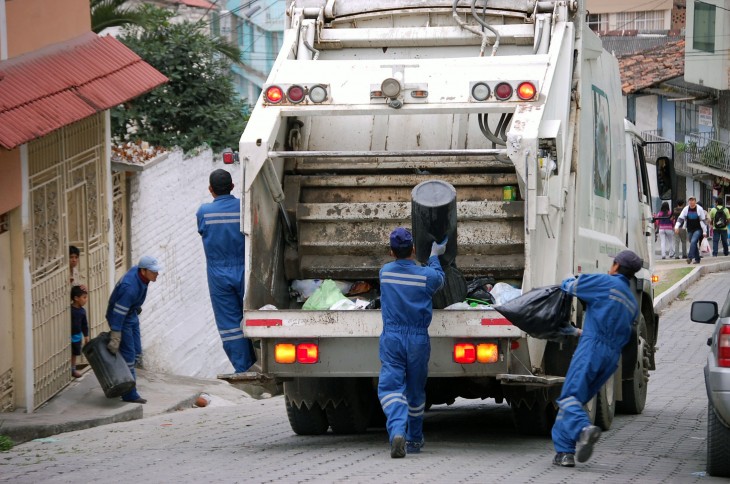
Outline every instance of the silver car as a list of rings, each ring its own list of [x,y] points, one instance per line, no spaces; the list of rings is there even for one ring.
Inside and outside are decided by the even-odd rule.
[[[730,292],[718,314],[718,303],[711,301],[694,301],[691,308],[691,320],[699,323],[710,324],[715,324],[715,331],[707,343],[711,348],[704,370],[705,380],[708,397],[707,465],[706,471],[713,476],[730,477]]]

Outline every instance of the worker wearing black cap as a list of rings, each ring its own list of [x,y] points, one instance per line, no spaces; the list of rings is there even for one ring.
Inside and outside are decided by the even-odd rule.
[[[234,186],[230,173],[222,169],[216,169],[209,176],[209,191],[214,198],[213,202],[201,205],[197,213],[198,231],[202,237],[207,263],[208,286],[217,327],[224,350],[237,373],[247,371],[256,361],[255,354],[250,340],[244,338],[241,324],[243,318],[245,238],[240,229],[240,200],[230,193]]]
[[[558,400],[559,412],[552,430],[552,437],[556,451],[553,464],[567,467],[575,467],[575,461],[584,462],[590,458],[593,448],[601,433],[599,428],[591,424],[584,407],[616,371],[623,347],[628,343],[633,330],[632,326],[639,316],[639,307],[628,283],[642,267],[644,261],[631,250],[623,250],[616,255],[608,274],[583,274],[576,278],[571,277],[562,281],[562,290],[586,303],[586,310],[580,340],[573,356]]]
[[[383,327],[379,343],[379,354],[381,362],[378,389],[378,394],[386,419],[386,425],[391,445],[391,458],[404,458],[407,452],[418,453],[424,442],[422,428],[425,405],[425,390],[430,352],[430,342],[428,330],[432,317],[432,298],[434,293],[442,287],[445,277],[438,256],[445,254],[447,239],[439,244],[434,241],[426,268],[414,261],[414,248],[412,234],[403,227],[398,227],[390,235],[390,253],[396,260],[385,264],[379,273]]]

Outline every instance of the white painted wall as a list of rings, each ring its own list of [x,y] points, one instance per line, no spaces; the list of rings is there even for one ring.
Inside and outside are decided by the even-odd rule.
[[[656,130],[658,123],[658,100],[656,95],[649,95],[647,96],[641,96],[637,97],[635,106],[636,110],[636,126],[639,132]]]
[[[220,373],[232,373],[233,369],[222,348],[214,321],[207,283],[205,256],[197,227],[195,214],[200,204],[210,202],[212,198],[208,191],[208,178],[211,171],[221,167],[231,172],[234,182],[240,179],[240,165],[223,165],[221,161],[214,162],[212,152],[207,150],[197,156],[185,159],[179,150],[170,154],[168,158],[146,169],[133,178],[130,189],[132,262],[136,263],[143,254],[157,256],[163,265],[163,270],[155,283],[151,283],[140,318],[145,367],[151,370],[195,377],[214,377]],[[240,187],[236,185],[233,194],[240,199]]]

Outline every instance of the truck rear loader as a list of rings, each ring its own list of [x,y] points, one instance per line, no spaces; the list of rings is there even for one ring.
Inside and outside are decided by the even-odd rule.
[[[305,310],[289,295],[291,281],[309,279],[364,281],[377,288],[379,270],[388,260],[388,235],[396,226],[411,226],[411,189],[426,180],[441,180],[456,188],[457,242],[456,268],[466,281],[488,276],[526,290],[556,284],[570,274],[608,272],[615,254],[629,247],[642,257],[645,265],[631,284],[641,308],[634,337],[625,348],[616,374],[587,407],[593,419],[607,430],[616,411],[641,414],[646,401],[649,370],[653,369],[659,317],[653,312],[651,196],[642,138],[624,118],[618,64],[587,25],[583,1],[488,0],[484,1],[393,0],[289,0],[283,45],[238,146],[243,171],[242,229],[246,237],[246,277],[244,333],[256,346],[261,371],[220,376],[230,381],[265,380],[282,383],[288,420],[296,434],[356,433],[383,422],[376,391],[379,371],[378,340],[382,326],[380,310]],[[555,420],[557,398],[577,340],[556,342],[530,338],[496,311],[487,309],[435,309],[430,330],[432,346],[427,387],[427,405],[450,404],[458,398],[489,399],[510,404],[517,428],[524,433],[546,434]],[[575,301],[571,320],[581,327],[583,307]]]

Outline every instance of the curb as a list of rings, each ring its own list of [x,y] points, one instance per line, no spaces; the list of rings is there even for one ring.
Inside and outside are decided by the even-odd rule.
[[[725,261],[703,265],[699,265],[693,270],[670,288],[654,299],[654,309],[656,313],[659,313],[675,300],[679,294],[692,284],[704,274],[722,271],[730,269],[730,261]]]
[[[103,417],[97,417],[85,419],[72,419],[63,423],[45,421],[44,417],[38,418],[36,422],[29,421],[29,415],[25,414],[17,421],[9,420],[0,415],[0,434],[5,435],[11,439],[15,445],[23,443],[39,438],[43,438],[62,433],[86,429],[103,425],[140,419],[143,417],[143,410],[141,405],[134,405],[127,409],[114,414]]]

